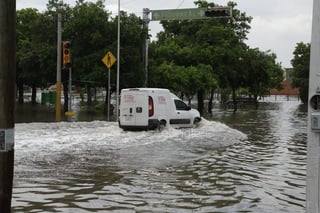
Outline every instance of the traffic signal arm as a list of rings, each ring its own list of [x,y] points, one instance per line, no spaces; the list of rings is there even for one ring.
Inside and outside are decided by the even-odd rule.
[[[222,18],[227,17],[225,18],[230,17],[232,17],[232,8],[230,7],[211,7],[213,8],[208,8],[206,12],[205,10],[205,16],[207,17]]]

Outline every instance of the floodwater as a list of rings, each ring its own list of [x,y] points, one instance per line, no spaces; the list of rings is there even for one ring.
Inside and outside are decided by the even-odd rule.
[[[136,132],[125,132],[119,129],[116,123],[103,121],[47,123],[43,122],[17,123],[15,127],[15,173],[12,206],[13,212],[65,212],[69,213],[104,212],[158,212],[179,212],[183,213],[194,212],[257,212],[261,213],[280,212],[305,212],[306,164],[306,126],[307,114],[298,101],[263,102],[259,110],[241,109],[235,114],[228,110],[216,108],[213,117],[202,121],[200,127],[193,129],[173,129],[169,127],[162,131]]]

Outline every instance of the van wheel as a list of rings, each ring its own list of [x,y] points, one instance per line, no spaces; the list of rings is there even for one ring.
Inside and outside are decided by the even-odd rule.
[[[193,126],[195,128],[199,127],[199,124],[201,120],[201,118],[198,118],[198,117],[194,119]]]
[[[165,128],[166,125],[166,121],[165,120],[161,120],[160,122],[159,120],[158,126],[158,130],[161,131]]]

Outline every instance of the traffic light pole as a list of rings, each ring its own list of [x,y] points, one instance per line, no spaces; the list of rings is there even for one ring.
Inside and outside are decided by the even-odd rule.
[[[1,213],[7,213],[11,212],[12,185],[13,185],[14,157],[14,119],[15,97],[15,54],[16,37],[15,28],[16,18],[15,20],[16,4],[16,0],[1,0],[0,3],[0,76],[0,209]]]
[[[70,65],[69,70],[69,83],[68,81],[69,85],[69,94],[68,107],[68,111],[71,112],[72,112],[72,99],[71,101],[72,97],[72,68]],[[70,115],[70,119],[71,121],[71,117]]]

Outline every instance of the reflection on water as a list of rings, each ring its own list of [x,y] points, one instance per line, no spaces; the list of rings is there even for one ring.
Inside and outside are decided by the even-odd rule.
[[[178,130],[169,128],[160,133],[156,131],[144,132],[124,132],[118,128],[116,123],[101,121],[66,123],[42,123],[16,124],[16,153],[13,205],[13,212],[267,212],[305,212],[306,140],[306,111],[300,107],[298,102],[290,102],[264,103],[259,110],[241,110],[235,114],[230,111],[216,109],[211,121],[204,121],[199,128]]]
[[[42,122],[56,122],[56,116],[55,105],[51,105],[37,104],[34,105],[30,103],[26,103],[22,104],[16,104],[15,109],[15,122],[18,123]],[[72,117],[73,120],[82,121],[105,120],[107,117],[101,113],[94,109],[94,107],[82,106],[83,109],[80,110],[81,106],[79,101],[77,104],[74,104],[72,110],[76,112],[76,116]],[[70,117],[66,116],[61,112],[61,121],[68,121]]]

